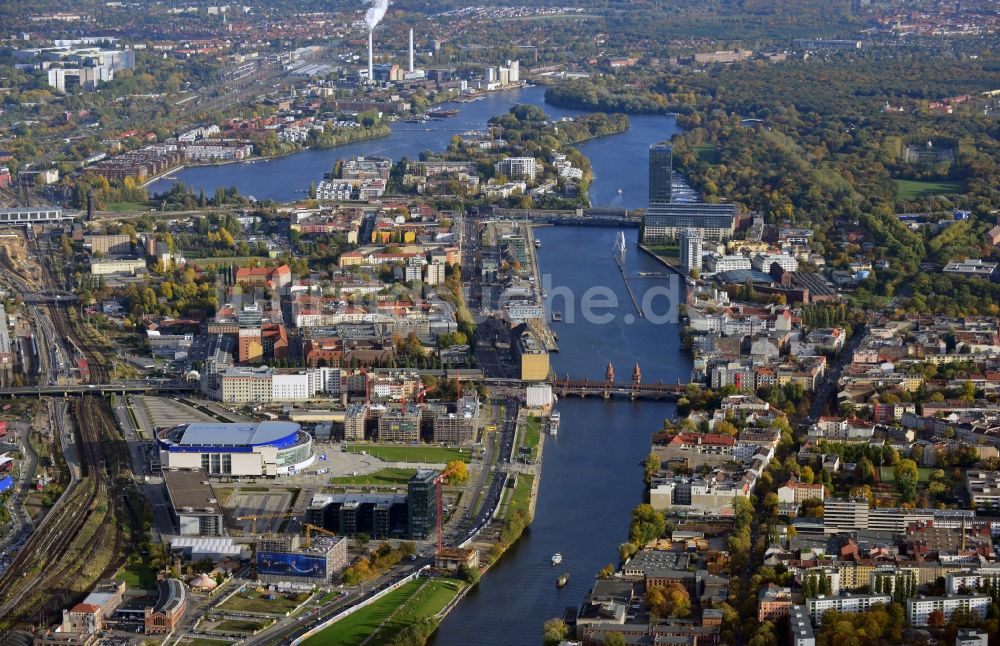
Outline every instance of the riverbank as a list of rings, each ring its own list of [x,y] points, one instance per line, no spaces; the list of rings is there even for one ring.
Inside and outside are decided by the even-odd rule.
[[[497,504],[491,522],[464,546],[489,555],[475,580],[460,580],[445,574],[425,577],[426,571],[400,581],[316,626],[292,643],[322,644],[326,646],[365,646],[391,644],[405,637],[413,640],[406,643],[424,643],[432,637],[442,623],[480,583],[480,578],[485,576],[522,537],[534,514],[544,448],[541,435],[533,435],[527,424],[532,413],[519,408],[516,424],[514,446],[533,445],[535,449],[534,475],[512,471],[513,464],[507,461],[491,476],[509,482],[509,478],[532,478],[529,495],[525,501],[519,487],[507,488]],[[523,505],[526,519],[518,534],[505,544],[501,538],[504,530],[496,531],[495,522],[507,526]],[[496,532],[497,540],[481,539],[482,536],[492,536]]]
[[[689,285],[693,284],[693,280],[688,276],[678,267],[672,264],[663,257],[653,251],[642,243],[638,243],[637,248],[651,257],[663,266],[669,269],[683,278]]]
[[[375,140],[391,136],[391,129],[387,126],[386,131],[360,137],[341,143],[326,145],[307,146],[269,155],[258,155],[243,159],[222,160],[206,162],[197,162],[184,163],[149,179],[140,186],[144,188],[161,180],[173,180],[178,178],[169,177],[173,174],[187,170],[210,169],[243,164],[250,165],[278,160],[308,151],[318,151],[329,150],[361,142]]]

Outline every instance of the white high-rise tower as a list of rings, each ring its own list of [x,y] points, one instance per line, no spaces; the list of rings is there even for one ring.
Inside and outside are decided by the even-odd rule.
[[[409,31],[409,64],[408,71],[413,74],[414,71],[414,33],[412,27]]]

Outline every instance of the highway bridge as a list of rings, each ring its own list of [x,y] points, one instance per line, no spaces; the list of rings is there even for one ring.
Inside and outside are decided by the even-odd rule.
[[[127,381],[115,384],[110,384],[31,386],[0,388],[0,397],[33,396],[68,396],[99,393],[104,394],[151,394],[190,393],[199,391],[199,383],[146,381]]]

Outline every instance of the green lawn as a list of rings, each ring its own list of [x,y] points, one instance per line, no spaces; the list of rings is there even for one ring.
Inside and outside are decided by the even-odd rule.
[[[358,453],[365,451],[370,455],[391,462],[415,462],[444,464],[452,460],[462,460],[468,462],[471,458],[471,451],[467,449],[448,448],[428,445],[375,445],[356,444],[352,445],[344,445],[347,451]]]
[[[409,480],[416,473],[416,469],[396,468],[383,469],[367,475],[336,477],[330,479],[330,484],[363,485],[405,485]]]
[[[264,594],[253,591],[236,594],[218,607],[222,609],[237,612],[247,611],[261,613],[284,614],[301,604],[278,593],[273,600],[266,599]]]
[[[237,619],[228,619],[221,622],[215,626],[214,630],[225,632],[242,633],[252,633],[265,627],[271,624],[274,620],[261,620],[261,621]]]
[[[124,565],[118,572],[115,578],[124,580],[128,588],[151,590],[156,588],[156,576],[154,571],[145,563],[136,563],[138,564]]]
[[[537,455],[537,448],[540,442],[541,424],[541,419],[535,416],[529,416],[526,421],[524,432],[522,440],[522,445],[531,449],[533,455]]]
[[[397,624],[400,628],[425,618],[433,616],[439,612],[461,591],[464,586],[462,582],[456,579],[434,579],[426,582],[425,586],[420,589],[392,619],[392,624]]]
[[[149,207],[142,203],[134,202],[121,202],[117,203],[109,203],[104,205],[104,210],[111,212],[140,211],[146,211]]]
[[[884,466],[880,468],[879,478],[882,483],[890,483],[894,482],[894,467]],[[935,469],[928,467],[918,467],[918,483],[926,484],[929,480],[930,474]]]
[[[368,606],[348,616],[306,640],[302,643],[311,646],[356,646],[376,630],[392,613],[395,609],[408,601],[422,585],[422,581],[412,581],[402,586]]]
[[[646,245],[647,249],[656,255],[669,260],[675,260],[679,258],[679,246],[675,245]]]
[[[385,646],[391,644],[400,631],[419,620],[432,617],[445,607],[462,590],[463,584],[456,579],[432,579],[411,582],[394,591],[373,604],[354,613],[307,640],[305,644],[311,646],[357,646],[370,635],[374,635],[369,644],[373,646]]]
[[[965,189],[963,184],[959,182],[941,181],[943,182],[898,179],[894,179],[898,189],[898,196],[900,200],[911,200],[926,196],[934,195],[963,193]]]
[[[517,483],[512,493],[506,494],[508,498],[507,506],[503,516],[506,518],[512,516],[515,511],[520,511],[523,516],[528,517],[530,497],[533,479],[533,476],[524,474],[517,474]]]
[[[692,151],[699,160],[711,164],[715,164],[719,163],[719,152],[716,146],[710,143],[704,143],[702,144],[697,144],[692,147]]]

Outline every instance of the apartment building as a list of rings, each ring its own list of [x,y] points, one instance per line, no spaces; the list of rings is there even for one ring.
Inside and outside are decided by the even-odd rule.
[[[990,596],[985,594],[975,594],[973,595],[955,595],[943,597],[917,597],[906,600],[906,614],[908,623],[914,627],[923,627],[929,625],[932,613],[941,613],[944,623],[949,622],[956,609],[972,613],[984,620],[992,602]]]
[[[884,594],[849,594],[841,596],[822,596],[806,599],[807,615],[817,625],[822,623],[823,614],[830,610],[846,613],[855,613],[864,612],[879,604],[888,605],[891,601],[891,596]]]

